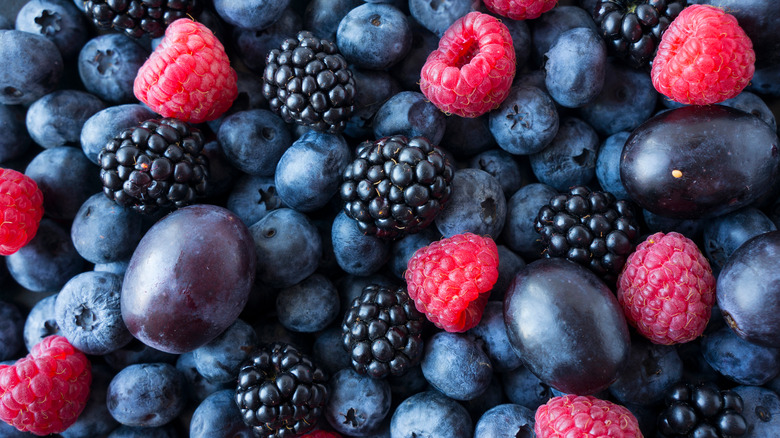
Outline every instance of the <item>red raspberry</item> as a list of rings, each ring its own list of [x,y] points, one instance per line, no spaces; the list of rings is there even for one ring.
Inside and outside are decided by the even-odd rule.
[[[13,365],[0,365],[0,419],[22,431],[27,431],[41,436],[64,431],[75,422],[85,406],[89,395],[91,382],[91,366],[86,356],[70,344],[64,336],[54,335],[45,338],[33,347],[29,355],[19,360]]]
[[[752,78],[755,68],[755,56],[750,39],[739,25],[735,17],[714,6],[695,4],[687,7],[675,18],[663,35],[652,64],[651,75],[653,85],[659,92],[677,102],[685,104],[705,105],[721,102],[737,95],[743,90]]]
[[[498,278],[498,250],[493,240],[470,233],[464,233],[440,240],[417,250],[408,262],[405,278],[409,295],[414,300],[416,308],[438,327],[450,332],[465,332],[478,324],[481,318],[492,288]]]
[[[15,170],[0,168],[0,213],[2,217],[0,224],[0,255],[9,255],[14,253],[29,242],[35,235],[44,212],[43,205],[43,194],[33,179]]]
[[[564,395],[551,398],[547,403],[540,406],[536,409],[534,430],[537,438],[550,438],[577,437],[587,438],[596,437],[625,438],[642,438],[642,434],[635,416],[626,408],[617,404],[591,396]]]
[[[487,9],[493,13],[516,20],[535,19],[556,6],[558,0],[482,0]]]
[[[617,297],[627,319],[641,334],[655,343],[667,345],[691,341],[702,334],[708,321],[715,298],[716,280],[706,259],[693,241],[676,232],[665,234],[660,232],[647,237],[628,258],[618,281]]]
[[[229,109],[238,94],[236,72],[231,68],[229,60],[222,44],[206,26],[186,18],[180,18],[169,25],[162,40],[155,50],[139,70],[134,83],[134,95],[163,117],[171,117],[195,124],[216,119]]]
[[[512,39],[506,26],[496,18],[479,12],[471,12],[457,20],[446,30],[439,43],[438,49],[433,51],[428,57],[421,71],[420,87],[423,94],[443,112],[455,114],[464,117],[477,117],[499,106],[506,97],[516,72],[515,55]]]
[[[301,438],[342,438],[342,436],[335,432],[320,430],[316,430],[300,437]]]

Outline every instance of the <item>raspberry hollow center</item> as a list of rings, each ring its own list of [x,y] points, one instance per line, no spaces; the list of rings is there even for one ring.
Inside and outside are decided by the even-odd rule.
[[[459,48],[457,55],[453,57],[452,62],[453,66],[459,69],[466,65],[468,65],[472,60],[479,52],[479,46],[478,41],[471,40],[464,42],[466,43]]]

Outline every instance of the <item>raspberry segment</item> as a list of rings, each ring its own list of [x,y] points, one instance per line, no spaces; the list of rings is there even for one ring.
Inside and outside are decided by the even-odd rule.
[[[492,288],[498,278],[498,251],[495,242],[488,237],[483,237],[470,233],[464,233],[434,242],[416,251],[409,261],[407,270],[404,274],[409,295],[414,300],[416,308],[438,327],[450,332],[465,332],[479,323]]]
[[[626,408],[617,404],[591,396],[566,395],[554,397],[536,409],[534,430],[538,438],[581,437],[641,438],[642,436],[636,417]]]
[[[635,252],[630,255],[618,280],[617,297],[629,323],[654,343],[667,345],[688,342],[700,336],[706,327],[715,298],[715,279],[708,262],[694,242],[681,234],[674,232],[666,234],[660,232],[650,236],[636,248]]]
[[[718,103],[736,96],[745,88],[751,79],[755,70],[755,55],[751,41],[739,25],[736,18],[717,7],[706,5],[692,5],[685,8],[672,22],[662,37],[652,66],[651,75],[652,82],[656,90],[675,101],[684,104],[705,105]]]
[[[541,14],[550,10],[556,5],[558,0],[482,0],[487,9],[493,13],[516,20],[525,20],[538,18]]]
[[[507,95],[516,71],[515,56],[512,39],[506,26],[493,16],[477,12],[472,12],[457,20],[447,29],[439,42],[438,48],[429,55],[421,71],[420,87],[423,94],[443,112],[471,118],[476,117],[498,107]]]
[[[216,119],[229,109],[238,94],[236,72],[232,68],[223,46],[211,31],[204,25],[185,18],[172,22],[165,31],[165,35],[159,45],[139,70],[134,83],[134,95],[161,116],[175,118],[195,124]]]
[[[35,235],[44,212],[43,205],[43,196],[35,181],[27,176],[15,170],[0,168],[0,219],[0,255],[9,255],[14,253],[29,242]]]

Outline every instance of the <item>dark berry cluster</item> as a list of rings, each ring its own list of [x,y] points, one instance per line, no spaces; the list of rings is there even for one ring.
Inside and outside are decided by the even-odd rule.
[[[393,289],[379,285],[374,284],[364,287],[362,294],[354,300],[345,314],[342,325],[343,345],[350,352],[353,366],[357,372],[376,378],[402,375],[420,362],[423,353],[422,330],[425,318],[416,308],[414,302],[403,287]]]
[[[736,438],[744,435],[747,430],[747,422],[742,414],[743,402],[739,394],[730,390],[720,390],[715,384],[709,383],[696,386],[681,382],[671,388],[666,399],[666,408],[660,415],[658,419],[658,429],[660,437],[669,438],[681,438],[685,437],[706,438]]]
[[[607,43],[608,49],[613,54],[628,61],[630,65],[637,68],[647,66],[654,56],[663,33],[674,19],[687,4],[687,0],[600,0],[593,12],[593,17]]]
[[[422,137],[408,137],[397,135],[374,141],[365,141],[358,146],[355,160],[345,168],[340,194],[345,203],[344,210],[347,215],[357,221],[362,232],[384,238],[394,238],[416,233],[430,225],[449,200],[454,169],[441,150]]]
[[[625,200],[618,200],[609,192],[593,191],[583,186],[572,187],[569,193],[555,195],[549,203],[541,208],[535,220],[535,230],[541,235],[546,257],[563,257],[590,268],[594,272],[609,281],[614,281],[622,269],[627,258],[634,249],[639,235],[639,226],[633,213],[631,203]]]
[[[85,11],[88,17],[92,19],[95,25],[102,28],[113,28],[135,38],[139,38],[146,35],[152,38],[162,37],[167,26],[177,19],[196,14],[200,8],[198,0],[86,0],[85,5]]]
[[[118,136],[108,142],[98,157],[101,168],[100,174],[106,196],[122,205],[144,213],[153,212],[161,208],[176,208],[191,204],[197,197],[205,194],[209,170],[207,157],[202,153],[204,138],[199,130],[182,121],[172,118],[146,120],[138,126],[123,130]]]
[[[263,79],[263,94],[268,101],[270,109],[278,113],[287,123],[295,123],[310,127],[316,130],[337,133],[343,131],[349,118],[353,112],[356,89],[355,81],[347,62],[339,52],[337,46],[329,40],[317,38],[310,31],[300,31],[295,38],[288,38],[283,41],[280,48],[271,50],[267,56]]]

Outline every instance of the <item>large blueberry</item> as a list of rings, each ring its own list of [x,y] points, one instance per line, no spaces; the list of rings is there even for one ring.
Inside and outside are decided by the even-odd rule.
[[[513,154],[532,154],[540,151],[550,144],[558,131],[559,123],[559,115],[554,102],[548,93],[535,86],[529,85],[520,85],[511,88],[507,97],[498,108],[489,113],[490,130],[499,146],[504,150]]]
[[[24,344],[23,330],[24,330],[25,319],[17,306],[13,303],[0,300],[0,361],[18,358],[17,354],[21,349]]]
[[[734,391],[742,397],[743,405],[742,413],[748,425],[748,431],[740,438],[759,438],[780,436],[780,396],[775,392],[769,389],[761,387],[741,385],[734,388]]]
[[[553,392],[550,386],[541,380],[525,366],[521,366],[512,370],[502,374],[502,381],[504,391],[511,402],[528,408],[534,411],[541,405],[544,404],[553,397]]]
[[[287,126],[281,118],[269,110],[261,109],[255,109],[235,113],[225,118],[219,128],[218,139],[223,148],[226,157],[233,166],[245,173],[260,176],[272,176],[279,161],[284,152],[292,144],[292,137]]]
[[[598,135],[593,128],[581,119],[573,117],[566,117],[561,120],[557,134],[550,144],[540,152],[530,155],[530,161],[533,172],[540,182],[544,183],[560,191],[565,191],[575,185],[587,185],[595,176],[597,154],[600,143]]]
[[[372,378],[368,376],[359,374],[352,368],[339,370],[330,380],[329,400],[325,408],[324,416],[333,428],[344,435],[353,436],[366,436],[379,430],[391,409],[391,389],[386,380]]]
[[[759,386],[766,383],[780,373],[780,349],[750,343],[741,338],[727,326],[722,328],[704,337],[701,344],[702,352],[706,361],[718,372],[739,384]]]
[[[0,103],[5,105],[30,104],[44,95],[56,89],[63,74],[64,64],[62,56],[56,45],[50,40],[43,36],[19,30],[0,30],[0,63],[3,67],[0,71]]]
[[[244,423],[242,416],[235,402],[235,390],[225,389],[213,393],[200,403],[193,413],[189,426],[190,438],[254,438],[255,436],[252,429]]]
[[[251,226],[262,218],[271,211],[285,206],[279,196],[275,186],[273,177],[264,177],[248,175],[245,174],[240,177],[232,188],[228,196],[226,207],[237,215],[247,226]]]
[[[237,319],[230,327],[210,342],[192,351],[196,368],[201,375],[211,382],[220,383],[226,383],[235,380],[238,374],[240,365],[258,345],[257,335],[253,328],[241,319]]]
[[[360,0],[310,0],[307,5],[303,17],[303,28],[312,31],[317,37],[326,39],[335,42],[336,35],[336,31],[341,20],[349,11],[362,4]]]
[[[315,273],[296,284],[280,290],[276,300],[276,310],[279,321],[286,328],[294,332],[314,333],[323,330],[336,320],[339,313],[339,298],[337,289],[327,277]]]
[[[749,239],[758,235],[777,230],[776,225],[759,209],[752,207],[747,207],[703,222],[704,251],[714,270],[722,268],[734,252]]]
[[[453,189],[451,198],[435,220],[435,224],[442,236],[447,237],[466,232],[470,232],[481,235],[489,235],[495,239],[500,235],[505,223],[507,211],[506,198],[499,182],[494,176],[482,170],[467,168],[458,170],[454,174],[452,184]]]
[[[146,120],[156,117],[155,113],[142,104],[134,104],[114,105],[99,111],[86,120],[81,130],[80,139],[81,148],[88,159],[95,164],[99,164],[97,157],[106,144],[123,130],[137,125]]]
[[[50,39],[57,47],[63,58],[68,59],[76,55],[87,40],[89,33],[89,29],[86,25],[85,17],[71,0],[29,0],[19,11],[16,17],[15,26],[17,30],[38,34]]]
[[[490,359],[473,338],[459,333],[437,332],[425,343],[425,350],[421,365],[424,376],[432,386],[447,396],[457,400],[468,400],[473,399],[480,395],[487,389],[493,375],[493,367]]]
[[[757,116],[775,130],[777,130],[777,124],[776,119],[772,111],[764,100],[760,96],[748,91],[743,91],[736,96],[719,103],[722,105],[729,106]]]
[[[336,34],[336,42],[342,54],[349,63],[361,68],[381,70],[386,69],[399,62],[407,53],[411,47],[412,33],[407,18],[402,11],[391,5],[383,3],[366,3],[349,11],[339,24]]]
[[[67,145],[78,145],[84,123],[97,112],[105,108],[105,104],[95,95],[80,90],[58,90],[44,96],[31,104],[26,115],[26,125],[30,135],[36,143],[45,148]]]
[[[620,175],[620,157],[626,141],[630,134],[628,131],[622,131],[611,135],[604,140],[598,150],[595,171],[597,179],[603,190],[612,193],[618,199],[629,199],[629,196],[624,187]]]
[[[522,187],[511,196],[507,204],[507,220],[500,239],[507,247],[521,255],[528,262],[542,257],[543,248],[539,235],[535,230],[534,223],[541,207],[549,203],[551,197],[559,193],[553,188],[543,183],[533,183]]]
[[[553,99],[562,106],[572,108],[580,107],[594,100],[602,90],[606,75],[607,54],[605,42],[597,32],[589,28],[578,27],[564,32],[557,38],[545,55],[544,69],[546,73],[545,82],[548,91]]]
[[[88,261],[95,264],[115,262],[128,259],[143,235],[142,220],[139,214],[128,208],[122,207],[108,198],[102,193],[96,193],[86,200],[79,209],[73,221],[71,228],[71,236],[74,246],[81,256]]]
[[[24,343],[28,351],[35,345],[48,336],[60,334],[59,328],[56,321],[55,312],[56,294],[52,294],[38,301],[32,308],[28,314],[24,323],[23,333],[24,339]]]
[[[373,130],[375,138],[381,138],[393,135],[404,135],[408,137],[420,136],[424,137],[437,146],[442,139],[446,127],[445,115],[420,92],[403,91],[390,98],[379,108],[374,117]]]
[[[492,408],[484,413],[477,422],[474,434],[474,438],[490,438],[504,436],[518,438],[532,438],[534,435],[534,412],[524,406],[513,404],[502,404]]]
[[[296,34],[298,30],[302,28],[302,19],[292,8],[286,8],[275,22],[262,30],[256,30],[233,27],[232,36],[237,54],[248,69],[261,75],[265,68],[265,60],[269,51],[280,46],[284,40]]]
[[[534,57],[537,61],[541,61],[543,56],[556,41],[561,34],[569,30],[580,27],[585,27],[597,32],[597,27],[589,11],[587,11],[579,7],[570,5],[558,5],[558,6],[543,14],[537,19],[533,20],[531,27]]]
[[[487,172],[495,177],[501,186],[506,197],[510,197],[516,191],[521,187],[523,180],[522,170],[514,157],[504,150],[496,148],[481,153],[473,157],[469,162],[469,167],[479,169]]]
[[[218,15],[228,23],[237,27],[257,31],[262,30],[270,26],[280,18],[290,2],[290,0],[214,0],[213,5]]]
[[[390,430],[392,437],[426,437],[472,438],[473,422],[467,410],[456,401],[435,390],[428,390],[411,396],[402,401],[392,415]]]
[[[482,318],[476,326],[469,330],[469,334],[473,335],[479,339],[484,343],[484,348],[489,358],[495,372],[504,372],[512,370],[522,365],[521,359],[517,355],[509,341],[503,317],[503,302],[497,301],[489,301],[484,309]]]
[[[133,91],[133,85],[139,69],[144,63],[149,55],[149,51],[129,36],[118,33],[110,33],[91,38],[81,49],[78,59],[78,70],[83,84],[88,91],[106,101],[113,103],[128,103],[136,101]]]
[[[185,380],[181,374],[173,365],[165,363],[132,364],[115,375],[109,384],[107,396],[107,405],[110,413],[120,424],[139,427],[157,427],[167,424],[177,417],[184,407],[186,394],[184,384]]]
[[[478,9],[480,3],[473,0],[449,0],[441,1],[409,0],[409,7],[412,17],[430,31],[441,37],[448,28],[458,19],[469,13]]]
[[[351,360],[349,355],[345,353],[342,342],[342,332],[340,327],[334,325],[319,333],[313,344],[312,349],[313,360],[329,375],[333,375],[337,372],[342,369],[351,367]]]
[[[620,404],[651,406],[655,403],[661,401],[671,386],[683,378],[683,362],[674,346],[653,344],[645,340],[633,339],[631,347],[631,351],[623,369],[619,372],[617,380],[609,387],[610,392]]]
[[[348,273],[355,275],[364,276],[372,274],[378,271],[390,257],[390,246],[387,242],[375,236],[365,235],[359,230],[357,222],[349,217],[342,210],[334,219],[331,232],[334,253],[339,266]]]

